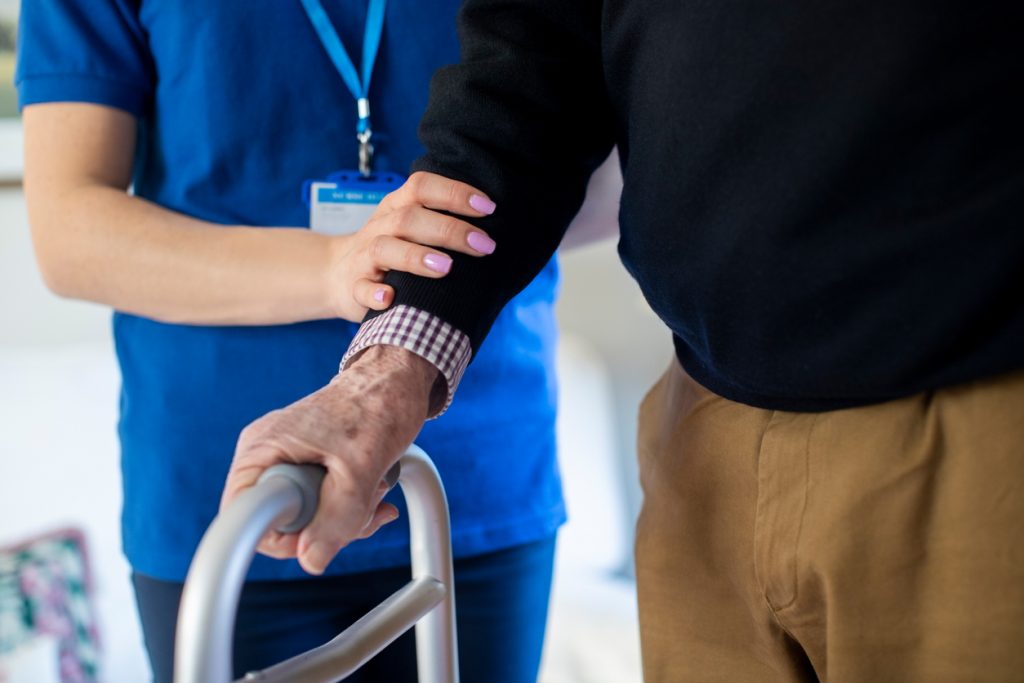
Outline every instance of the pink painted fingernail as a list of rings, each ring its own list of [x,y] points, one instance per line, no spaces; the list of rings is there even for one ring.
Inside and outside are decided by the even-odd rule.
[[[374,300],[380,303],[384,302],[386,294],[386,290],[382,288],[376,290],[373,296]]]
[[[476,194],[472,194],[469,200],[470,206],[477,211],[486,215],[490,215],[495,211],[496,205],[493,201],[484,196]]]
[[[467,241],[471,248],[482,254],[487,255],[493,253],[496,247],[496,242],[484,234],[479,232],[470,232],[467,238]]]
[[[424,264],[430,269],[438,273],[447,274],[452,266],[452,259],[446,255],[438,254],[428,254],[423,259]]]

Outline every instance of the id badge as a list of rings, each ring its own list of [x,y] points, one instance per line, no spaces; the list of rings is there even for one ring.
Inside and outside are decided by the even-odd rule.
[[[400,187],[406,179],[400,175],[392,173],[377,173],[365,178],[357,171],[340,171],[329,175],[325,180],[314,180],[304,183],[304,198],[310,209],[310,228],[315,232],[330,235],[354,234],[365,225],[385,195]]]

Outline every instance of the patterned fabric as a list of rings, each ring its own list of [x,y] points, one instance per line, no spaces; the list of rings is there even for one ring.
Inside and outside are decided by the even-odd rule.
[[[49,635],[59,639],[59,669],[62,683],[95,683],[98,679],[99,641],[96,619],[89,598],[91,580],[83,535],[79,531],[67,529],[45,535],[14,547],[0,550],[0,654],[11,652],[38,636]]]
[[[371,346],[384,344],[404,348],[420,356],[438,368],[447,385],[446,390],[439,393],[436,386],[431,402],[430,417],[437,417],[448,408],[472,355],[468,336],[430,313],[409,306],[399,305],[363,324],[352,342],[341,363],[342,371],[361,352]]]

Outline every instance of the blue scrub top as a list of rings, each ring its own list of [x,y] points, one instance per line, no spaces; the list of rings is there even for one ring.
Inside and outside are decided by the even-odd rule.
[[[301,181],[357,165],[355,104],[297,0],[27,0],[22,4],[16,79],[21,105],[60,101],[92,102],[126,110],[140,119],[133,192],[167,208],[219,224],[307,226],[308,213],[300,198]],[[167,324],[116,312],[113,327],[123,377],[120,423],[124,493],[123,534],[125,551],[134,570],[164,580],[182,580],[199,539],[215,513],[238,433],[248,422],[317,390],[330,380],[357,327],[337,320],[268,327],[205,327]],[[558,271],[553,261],[504,311],[468,372],[447,415],[426,425],[416,441],[436,460],[450,498],[455,555],[473,555],[550,536],[566,518],[555,457],[554,302]],[[454,20],[459,0],[391,0],[370,93],[377,169],[403,172],[422,151],[414,132],[426,104],[429,78],[436,68],[459,59]],[[408,561],[408,527],[402,520],[345,549],[327,571],[334,574],[398,565]],[[351,55],[360,55],[367,0],[324,0],[324,6]],[[297,563],[258,557],[249,578],[272,579],[304,576]]]

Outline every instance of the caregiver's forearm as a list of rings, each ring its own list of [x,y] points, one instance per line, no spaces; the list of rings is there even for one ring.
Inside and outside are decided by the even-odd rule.
[[[262,325],[330,317],[327,276],[329,256],[328,238],[305,230],[216,226],[175,213],[116,189],[89,185],[67,189],[32,211],[37,257],[48,286],[61,296],[98,302],[126,312],[174,323]],[[60,222],[60,229],[45,226]]]
[[[25,132],[25,191],[37,260],[48,286],[59,295],[102,303],[125,311],[169,322],[201,324],[273,324],[333,316],[328,281],[331,238],[300,230],[218,226],[182,215],[127,193],[134,160],[137,121],[130,114],[110,107],[76,103],[58,103],[26,107],[23,115]]]

